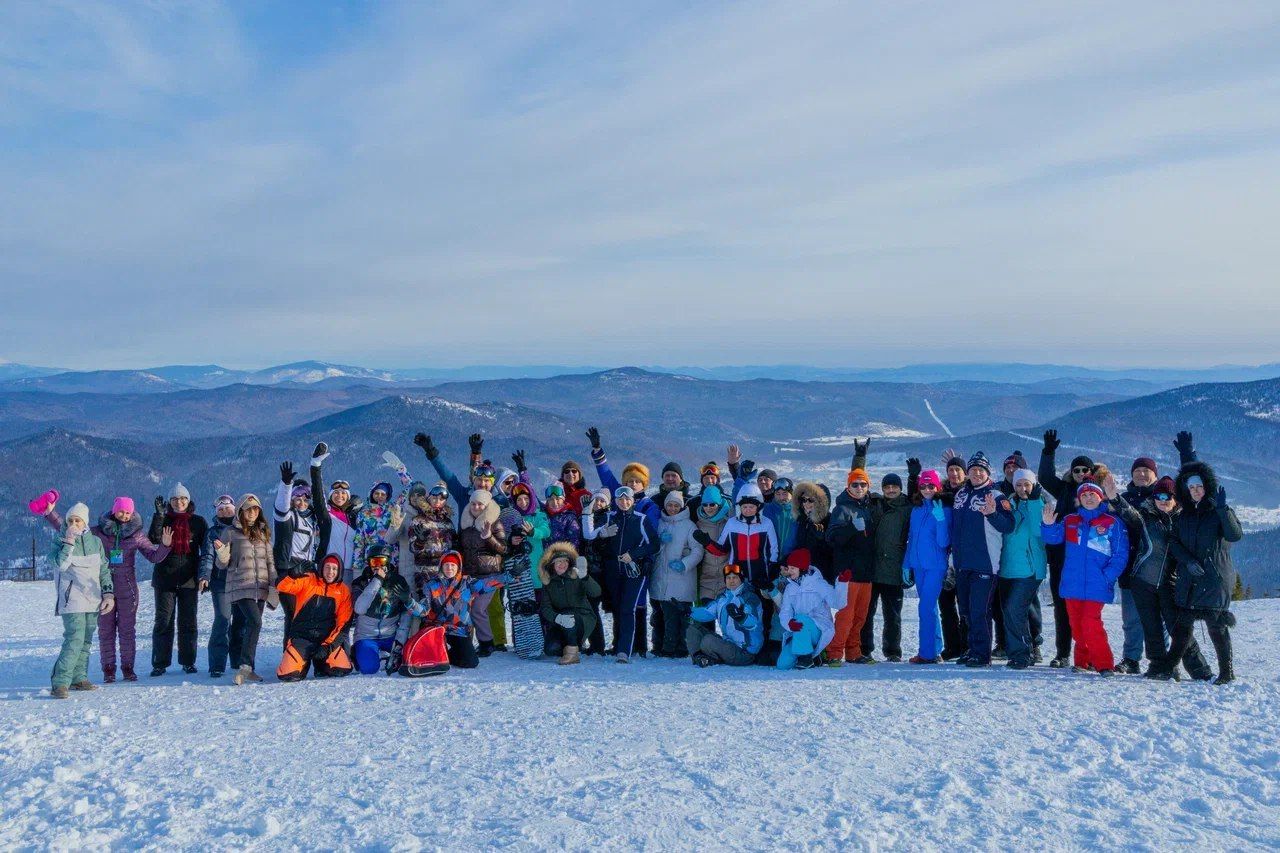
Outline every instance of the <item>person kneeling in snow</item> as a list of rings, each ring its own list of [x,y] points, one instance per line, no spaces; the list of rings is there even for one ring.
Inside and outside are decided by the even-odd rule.
[[[754,663],[764,643],[764,626],[761,600],[754,590],[744,584],[742,570],[737,564],[729,563],[724,566],[725,590],[707,605],[694,608],[688,634],[688,646],[693,649],[692,662],[701,668],[721,664],[733,666],[748,666]],[[712,633],[698,623],[718,623],[721,634]]]
[[[473,579],[464,576],[462,571],[463,559],[460,553],[452,550],[440,559],[440,575],[429,580],[423,587],[424,598],[420,614],[422,627],[444,626],[450,665],[465,669],[476,668],[479,664],[479,657],[471,639],[472,631],[473,603],[482,596],[486,598],[514,578],[508,573],[484,575]]]
[[[810,564],[810,555],[806,549],[796,549],[788,557],[782,568],[782,575],[786,580],[778,616],[783,629],[783,641],[776,667],[781,670],[810,668],[816,664],[818,653],[829,644],[835,632],[832,610],[846,607],[852,573],[847,570],[841,573],[834,588],[824,580],[820,572]]]
[[[584,639],[590,636],[595,627],[597,618],[592,600],[602,595],[599,585],[589,574],[587,559],[579,556],[575,548],[568,543],[558,542],[548,546],[539,562],[539,573],[542,584],[540,614],[544,624],[551,626],[562,644],[563,652],[558,662],[561,666],[580,663],[579,650]]]
[[[350,592],[341,580],[343,568],[337,555],[327,555],[314,573],[292,574],[280,578],[277,584],[279,592],[294,596],[294,614],[290,624],[283,657],[277,671],[277,678],[282,682],[303,681],[313,664],[317,677],[342,677],[352,672],[352,664],[340,640],[342,633],[352,616]]]
[[[381,668],[383,654],[387,655],[386,672],[394,672],[399,666],[400,650],[408,636],[413,612],[420,607],[413,602],[409,584],[396,566],[391,546],[374,545],[367,554],[364,569],[352,584],[356,598],[354,608],[356,620],[352,653],[356,670],[363,674],[374,674]]]

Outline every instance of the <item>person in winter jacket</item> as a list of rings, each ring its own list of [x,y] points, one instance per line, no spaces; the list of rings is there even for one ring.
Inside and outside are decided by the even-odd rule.
[[[957,595],[960,611],[968,618],[968,651],[956,661],[971,667],[990,666],[992,649],[990,609],[999,568],[1004,534],[1013,532],[1014,520],[1010,500],[1002,496],[992,480],[989,459],[979,450],[968,461],[968,482],[957,491],[953,502],[951,544],[957,579]]]
[[[781,570],[785,583],[779,608],[779,619],[783,627],[784,637],[776,666],[780,670],[809,668],[817,664],[816,658],[823,648],[829,647],[835,632],[831,611],[846,606],[851,573],[847,570],[841,572],[834,588],[824,580],[816,568],[811,566],[808,553],[798,548],[789,555]]]
[[[1171,555],[1170,546],[1175,522],[1181,511],[1177,502],[1177,488],[1174,479],[1166,476],[1151,484],[1147,497],[1135,508],[1129,502],[1129,497],[1142,492],[1128,490],[1111,504],[1122,517],[1133,514],[1142,526],[1143,534],[1138,540],[1131,540],[1131,568],[1130,589],[1141,620],[1149,674],[1154,678],[1168,658],[1169,637],[1176,626],[1177,612],[1175,601],[1177,566]],[[1209,681],[1213,674],[1194,637],[1180,660],[1192,679]],[[1175,674],[1178,661],[1171,661],[1170,674]]]
[[[1136,551],[1140,551],[1144,533],[1144,527],[1140,518],[1124,500],[1109,468],[1104,463],[1096,463],[1092,477],[1102,488],[1110,510],[1125,524],[1128,537],[1131,544],[1129,561],[1117,584],[1119,588],[1123,631],[1123,656],[1113,669],[1118,674],[1136,674],[1140,672],[1144,641],[1140,614],[1130,590],[1131,570]]]
[[[665,505],[665,500],[668,494],[674,491],[680,494],[682,501],[686,506],[690,496],[691,486],[684,478],[682,466],[678,462],[669,461],[663,466],[657,492],[652,498],[661,510]]]
[[[162,531],[161,544],[154,544],[142,533],[142,519],[136,512],[132,498],[122,496],[116,498],[110,512],[103,514],[90,532],[100,540],[107,555],[112,577],[114,607],[98,618],[98,631],[100,639],[100,661],[104,683],[113,683],[116,679],[117,664],[116,645],[118,639],[122,678],[127,681],[136,681],[135,665],[136,649],[136,616],[139,599],[136,575],[136,557],[139,552],[150,562],[158,563],[168,556],[172,530]],[[49,505],[44,517],[54,530],[62,532],[63,522],[56,512],[55,503]]]
[[[621,478],[614,475],[602,448],[599,430],[592,426],[586,433],[591,445],[591,456],[602,486],[615,494],[619,488],[625,486],[631,490],[634,502],[634,511],[644,514],[655,528],[661,516],[661,507],[646,495],[650,480],[649,468],[638,462],[629,462],[622,470]]]
[[[512,619],[512,635],[514,650],[520,658],[528,660],[538,659],[544,654],[546,642],[544,630],[531,576],[535,574],[531,558],[532,548],[525,528],[521,526],[511,530],[508,536],[508,551],[503,562],[504,573],[513,579],[503,587]]]
[[[1005,633],[1004,646],[1008,655],[1008,668],[1025,669],[1034,664],[1033,631],[1030,618],[1032,601],[1037,597],[1040,586],[1047,574],[1047,554],[1040,525],[1045,511],[1043,493],[1036,493],[1036,476],[1029,470],[1021,466],[1012,473],[1013,494],[1011,500],[1014,528],[1003,537],[998,584],[999,594],[998,599],[1004,610],[1003,628]]]
[[[278,578],[291,574],[302,575],[313,572],[319,555],[325,553],[325,538],[332,535],[332,525],[327,509],[320,510],[313,506],[312,498],[322,490],[322,464],[328,453],[327,445],[322,442],[314,449],[310,467],[310,482],[295,478],[295,471],[290,461],[282,462],[279,469],[281,481],[278,485],[273,507],[273,529],[275,540],[274,561]],[[284,613],[284,635],[287,639],[294,608],[294,604],[291,594],[277,591]],[[358,534],[355,548],[359,551]]]
[[[538,567],[542,591],[540,613],[543,624],[551,625],[562,651],[559,661],[560,666],[580,663],[580,650],[584,641],[594,630],[598,616],[592,599],[598,599],[602,592],[595,579],[590,576],[586,559],[579,556],[577,550],[568,542],[552,542],[544,551]]]
[[[399,562],[398,546],[400,529],[403,524],[409,488],[414,482],[404,465],[393,455],[388,452],[383,454],[386,461],[383,466],[394,468],[403,490],[397,498],[392,498],[393,489],[391,484],[385,481],[376,483],[370,491],[369,499],[356,517],[354,551],[355,562],[354,571],[358,573],[363,571],[366,555],[374,545],[386,544],[392,547],[394,559]]]
[[[1229,629],[1236,623],[1229,609],[1236,576],[1231,557],[1231,544],[1241,540],[1243,533],[1238,518],[1228,503],[1225,489],[1219,485],[1215,472],[1209,465],[1197,461],[1184,466],[1177,476],[1177,497],[1182,509],[1173,526],[1170,553],[1177,565],[1174,598],[1177,614],[1167,657],[1156,669],[1156,678],[1170,678],[1175,662],[1183,658],[1190,647],[1195,621],[1204,622],[1217,656],[1219,672],[1215,684],[1226,684],[1234,680],[1233,653]]]
[[[280,591],[293,596],[296,608],[286,641],[284,654],[277,670],[277,679],[287,682],[304,680],[313,665],[317,677],[341,677],[352,673],[352,662],[340,640],[342,633],[352,617],[350,590],[341,580],[343,567],[335,555],[327,555],[313,572],[283,576],[276,582]]]
[[[691,519],[697,520],[698,512],[707,489],[716,486],[717,492],[723,500],[723,490],[721,486],[720,470],[716,461],[710,461],[701,467],[698,492],[687,500]],[[718,579],[714,584],[718,589],[722,589],[721,583]]]
[[[387,545],[376,545],[368,553],[365,568],[353,584],[351,593],[355,598],[353,609],[355,624],[351,657],[354,668],[362,674],[374,674],[382,667],[384,655],[387,659],[386,672],[395,672],[400,666],[400,651],[411,632],[412,614],[422,610],[415,602],[408,582],[397,568],[392,550]],[[422,576],[422,590],[436,575],[432,573]]]
[[[1038,471],[1038,478],[1042,488],[1048,492],[1056,507],[1056,520],[1060,520],[1075,510],[1075,493],[1081,483],[1093,476],[1094,461],[1086,455],[1076,455],[1065,475],[1059,476],[1055,464],[1056,451],[1062,445],[1055,429],[1045,431]],[[1049,579],[1054,608],[1056,655],[1049,665],[1055,668],[1067,667],[1071,657],[1072,637],[1070,621],[1064,598],[1059,592],[1064,558],[1064,547],[1051,546],[1047,549],[1049,564]]]
[[[402,542],[399,551],[399,570],[403,576],[407,565],[412,573],[411,588],[420,598],[423,585],[428,578],[437,574],[439,561],[444,554],[457,548],[457,538],[446,486],[441,482],[431,487],[420,498],[415,488],[411,485],[405,521],[401,529]]]
[[[584,510],[591,499],[591,490],[587,487],[582,470],[577,461],[569,460],[563,464],[560,474],[560,482],[564,489],[564,495],[567,506],[576,514]]]
[[[790,478],[778,478],[773,482],[772,498],[764,508],[763,514],[773,523],[779,544],[779,556],[783,557],[796,547],[795,540],[797,520],[793,510],[793,498],[796,487]]]
[[[699,531],[693,535],[709,553],[720,556],[741,567],[749,585],[758,591],[769,588],[777,573],[776,567],[780,560],[776,531],[771,521],[762,514],[764,500],[759,488],[749,482],[740,491],[737,499],[738,515],[727,522],[718,539],[712,540],[706,533]]]
[[[581,545],[582,538],[580,513],[582,508],[580,504],[575,507],[572,502],[564,484],[556,481],[545,488],[544,495],[544,510],[548,519],[549,533],[544,542],[544,547],[560,542],[572,545],[576,551]],[[540,554],[537,565],[541,563]],[[539,579],[536,587],[541,585]]]
[[[1101,615],[1104,604],[1113,600],[1116,582],[1127,566],[1129,555],[1129,541],[1125,524],[1107,509],[1103,488],[1090,479],[1077,486],[1074,511],[1056,522],[1054,507],[1045,505],[1042,516],[1042,533],[1045,544],[1064,545],[1064,558],[1061,590],[1069,613],[1075,646],[1075,670],[1082,671],[1091,669],[1105,675],[1113,674],[1114,661]]]
[[[830,499],[827,490],[815,482],[803,481],[795,485],[794,495],[790,504],[793,522],[789,545],[783,544],[784,556],[796,548],[809,550],[811,561],[829,582],[835,581],[832,569],[832,551],[826,537],[826,530],[830,513]]]
[[[947,572],[952,508],[940,497],[941,479],[937,471],[928,469],[919,475],[915,500],[908,528],[908,538],[902,566],[904,584],[915,584],[919,598],[919,652],[908,661],[913,664],[935,664],[941,662],[941,651],[938,647],[939,620],[938,601]]]
[[[468,503],[472,492],[480,490],[488,491],[492,489],[493,482],[485,483],[485,478],[480,476],[478,470],[482,460],[483,438],[479,433],[470,435],[468,439],[470,454],[467,469],[470,473],[469,485],[464,485],[440,457],[439,451],[430,435],[420,432],[414,436],[414,444],[422,449],[426,457],[435,469],[440,479],[446,483],[450,496],[454,498],[460,518]],[[492,469],[488,472],[492,478]]]
[[[720,541],[725,527],[729,520],[731,508],[717,485],[705,486],[697,500],[698,504],[693,516],[698,529],[712,541]],[[717,598],[724,589],[724,568],[729,562],[727,555],[717,555],[704,549],[704,556],[698,568],[698,601],[707,602]]]
[[[689,654],[686,644],[689,617],[697,592],[697,570],[703,556],[704,548],[695,538],[696,524],[688,517],[682,493],[674,489],[666,493],[663,506],[663,515],[658,526],[658,537],[661,544],[650,579],[650,596],[663,610],[663,635],[654,637],[655,652],[661,657],[682,658]]]
[[[888,662],[902,662],[901,633],[901,614],[904,596],[904,585],[902,566],[906,548],[912,507],[910,499],[904,494],[900,476],[891,472],[882,479],[881,498],[874,503],[875,559],[871,595],[866,616],[860,635],[860,652],[869,657],[874,649],[874,624],[878,601],[882,606],[883,619],[882,650]]]
[[[754,664],[764,645],[765,629],[762,604],[759,597],[751,587],[744,582],[741,567],[730,563],[724,566],[725,589],[713,601],[692,609],[686,645],[693,650],[692,662],[701,668],[721,664],[732,666],[748,666]],[[701,625],[713,623],[719,627],[719,634]]]
[[[947,661],[957,660],[967,651],[968,637],[967,619],[960,615],[956,587],[956,574],[953,556],[949,555],[949,568],[939,599],[939,608],[943,639],[942,660]],[[949,448],[942,454],[945,477],[939,498],[949,507],[953,505],[956,493],[967,483],[966,461]]]
[[[332,555],[337,557],[344,568],[343,582],[349,586],[354,578],[355,548],[355,522],[363,506],[359,500],[354,498],[348,480],[338,479],[330,483],[325,508],[330,524],[325,556]]]
[[[254,494],[245,494],[236,502],[236,514],[231,525],[223,529],[220,538],[211,543],[215,549],[215,563],[225,574],[225,593],[231,604],[232,616],[229,634],[229,653],[231,665],[237,672],[234,680],[240,685],[246,680],[259,681],[254,665],[264,608],[270,597],[273,607],[276,600],[275,583],[277,579],[270,529],[262,514],[260,501]]]
[[[424,627],[444,626],[450,664],[463,669],[477,668],[479,659],[471,638],[473,616],[478,612],[487,613],[487,602],[483,609],[477,606],[476,601],[479,597],[490,598],[495,590],[513,579],[506,573],[488,574],[473,578],[465,576],[463,555],[453,552],[444,556],[440,563],[440,574],[428,582],[424,589],[423,610],[421,618]]]
[[[235,499],[225,494],[218,497],[215,502],[215,514],[207,534],[199,571],[199,587],[202,592],[209,591],[214,611],[214,615],[207,646],[208,669],[210,677],[217,678],[222,676],[227,666],[230,650],[230,627],[233,614],[230,599],[226,591],[226,570],[216,564],[216,551],[236,517]]]
[[[529,550],[529,558],[532,566],[539,566],[544,546],[552,534],[549,514],[540,506],[531,486],[520,480],[513,487],[511,494],[511,503],[519,514],[519,518]],[[529,582],[532,587],[538,588],[531,578]],[[550,495],[554,486],[547,489]],[[536,571],[529,574],[536,575]]]
[[[646,593],[653,561],[659,551],[660,543],[658,532],[645,514],[637,510],[632,489],[622,486],[614,492],[614,509],[605,514],[602,525],[596,526],[595,517],[584,516],[584,538],[598,543],[603,561],[603,574],[605,591],[612,601],[613,612],[615,657],[618,663],[629,663],[632,655],[637,653],[636,634],[638,624],[643,631]]]
[[[589,500],[579,517],[579,528],[582,538],[579,554],[587,560],[589,576],[596,581],[596,587],[601,591],[589,597],[595,619],[587,637],[587,644],[581,651],[588,655],[604,655],[614,653],[606,646],[601,615],[602,606],[611,612],[612,601],[604,590],[603,579],[607,539],[590,540],[586,533],[606,526],[608,513],[612,503],[612,494],[602,488],[589,495]],[[555,637],[554,627],[544,626],[544,633],[549,637],[545,651],[549,655],[558,655],[563,651]]]
[[[204,518],[196,513],[188,491],[181,483],[177,483],[170,492],[168,501],[157,496],[148,538],[152,542],[160,542],[164,537],[164,528],[170,528],[170,553],[155,565],[151,581],[155,597],[154,625],[152,635],[152,677],[162,676],[172,661],[175,632],[175,616],[177,625],[178,662],[186,674],[196,673],[197,636],[198,574],[208,527]]]
[[[465,505],[460,518],[459,544],[463,560],[463,573],[473,579],[482,580],[502,573],[502,564],[508,548],[506,530],[499,519],[501,512],[488,490],[477,489]],[[492,653],[495,643],[489,608],[494,595],[501,585],[486,586],[482,584],[475,587],[475,592],[466,596],[472,609],[467,627],[474,625],[476,637],[480,645],[478,656],[486,657]]]
[[[845,661],[861,664],[873,664],[875,660],[861,649],[862,630],[869,608],[875,571],[875,525],[877,516],[875,502],[870,494],[870,481],[865,469],[857,468],[848,474],[846,488],[837,498],[827,529],[827,540],[831,547],[833,571],[838,575],[850,572],[850,581],[845,604],[835,618],[832,634],[825,648],[827,663],[840,667]]]
[[[89,509],[82,503],[77,503],[68,510],[64,527],[50,558],[56,567],[55,584],[56,596],[55,613],[62,617],[64,631],[62,646],[51,675],[51,695],[55,698],[68,698],[69,690],[90,691],[98,688],[88,680],[87,670],[94,630],[100,615],[109,614],[115,605],[111,572],[108,558],[101,541],[89,528]]]

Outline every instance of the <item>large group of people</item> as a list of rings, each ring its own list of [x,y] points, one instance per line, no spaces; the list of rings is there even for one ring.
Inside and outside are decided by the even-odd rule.
[[[1037,472],[1017,450],[996,471],[985,453],[944,453],[940,472],[907,458],[906,477],[888,472],[875,491],[866,467],[869,441],[859,441],[840,491],[757,467],[730,444],[725,467],[708,461],[691,485],[678,462],[666,462],[655,484],[646,465],[631,461],[614,474],[597,428],[586,432],[599,488],[591,490],[578,463],[566,460],[557,477],[538,489],[520,449],[501,470],[485,455],[482,435],[470,436],[465,482],[446,464],[430,435],[413,437],[438,479],[415,479],[394,453],[383,454],[397,484],[381,479],[361,501],[344,478],[325,483],[326,443],[315,446],[305,478],[286,460],[269,508],[254,494],[218,496],[207,522],[181,482],[160,498],[146,527],[131,497],[121,496],[95,521],[83,502],[59,513],[59,493],[52,489],[30,503],[57,533],[52,558],[65,639],[51,677],[53,697],[96,688],[87,671],[94,630],[99,631],[102,681],[135,680],[136,555],[152,562],[155,605],[150,676],[161,676],[170,668],[176,639],[178,663],[187,674],[197,672],[197,611],[202,592],[210,596],[214,616],[207,647],[208,676],[231,675],[237,684],[263,680],[254,666],[265,608],[282,609],[285,622],[279,681],[385,672],[413,677],[475,667],[497,651],[573,665],[585,655],[604,655],[624,664],[649,656],[690,659],[697,667],[762,665],[785,669],[875,664],[877,614],[882,659],[902,663],[904,590],[916,588],[920,632],[910,664],[1028,668],[1044,661],[1040,587],[1049,580],[1056,642],[1048,666],[1104,676],[1141,673],[1152,679],[1234,680],[1230,605],[1235,579],[1229,551],[1242,530],[1211,467],[1198,459],[1189,432],[1176,437],[1181,466],[1175,477],[1163,476],[1151,456],[1134,459],[1124,489],[1106,465],[1080,454],[1060,473],[1056,430],[1046,431]],[[1101,617],[1119,587],[1123,638],[1118,662]],[[1204,622],[1216,656],[1217,677],[1194,639],[1194,623]]]

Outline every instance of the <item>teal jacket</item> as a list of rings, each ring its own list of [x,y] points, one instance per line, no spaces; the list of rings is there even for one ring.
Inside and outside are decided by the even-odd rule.
[[[1000,578],[1015,579],[1034,578],[1043,581],[1047,572],[1047,555],[1041,529],[1042,514],[1045,503],[1044,498],[1022,499],[1010,497],[1015,524],[1012,532],[1004,534],[999,573]]]

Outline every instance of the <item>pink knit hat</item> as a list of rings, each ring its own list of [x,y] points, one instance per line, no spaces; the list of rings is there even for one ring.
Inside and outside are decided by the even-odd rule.
[[[939,474],[936,470],[931,469],[923,472],[919,475],[918,486],[931,485],[936,489],[941,489],[941,478]]]
[[[135,510],[135,504],[131,497],[121,496],[114,500],[111,510],[112,514],[121,513],[133,514]]]

